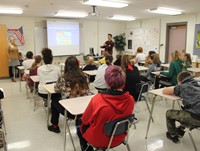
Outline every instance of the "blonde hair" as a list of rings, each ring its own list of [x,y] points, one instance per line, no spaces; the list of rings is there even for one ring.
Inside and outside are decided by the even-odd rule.
[[[94,64],[94,58],[92,56],[88,56],[87,60],[87,64],[91,65]]]
[[[29,68],[30,71],[35,69],[40,62],[42,61],[42,57],[40,55],[36,55],[38,56],[35,56],[35,60],[30,69]]]
[[[179,51],[176,50],[176,51],[171,54],[172,60],[173,61],[180,60],[181,56]]]

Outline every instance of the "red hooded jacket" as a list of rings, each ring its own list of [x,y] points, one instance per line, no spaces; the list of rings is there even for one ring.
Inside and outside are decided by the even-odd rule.
[[[107,137],[104,133],[103,129],[104,125],[105,122],[128,116],[132,114],[134,106],[134,101],[133,97],[128,93],[130,92],[123,92],[112,90],[107,90],[106,92],[100,93],[94,96],[89,104],[86,109],[82,117],[81,134],[83,125],[89,125],[89,128],[82,134],[83,136],[87,141],[89,143],[96,147],[107,147],[109,141],[109,137]],[[110,147],[119,145],[124,139],[126,135],[122,134],[123,135],[116,136],[114,137],[113,142],[111,145],[112,146]]]

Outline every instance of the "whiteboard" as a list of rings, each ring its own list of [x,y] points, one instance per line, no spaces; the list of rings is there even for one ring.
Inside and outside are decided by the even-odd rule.
[[[47,47],[47,32],[46,28],[39,27],[35,27],[34,30],[35,45],[35,54],[37,55],[41,55],[41,51],[43,48]]]
[[[137,48],[139,47],[143,47],[144,51],[146,54],[151,50],[157,51],[159,48],[159,28],[157,27],[153,28],[143,28],[127,29],[126,32],[126,38],[128,43],[128,40],[132,40],[132,46],[129,48],[133,48],[132,49],[128,51],[136,52]]]

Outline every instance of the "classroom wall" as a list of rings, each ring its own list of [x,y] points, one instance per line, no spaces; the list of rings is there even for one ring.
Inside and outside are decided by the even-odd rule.
[[[167,16],[156,18],[146,19],[142,20],[138,20],[131,22],[110,21],[84,20],[79,20],[82,26],[82,31],[83,37],[82,41],[83,51],[84,54],[88,54],[90,48],[94,48],[94,52],[100,54],[100,47],[107,39],[107,33],[111,33],[114,37],[117,34],[125,33],[126,29],[141,28],[146,28],[157,27],[160,29],[159,44],[164,44],[159,49],[160,57],[163,62],[165,58],[166,30],[166,24],[168,23],[183,22],[187,22],[187,36],[186,49],[189,53],[193,54],[194,29],[196,23],[200,23],[200,13],[196,13],[194,14],[183,15],[177,16]],[[23,26],[25,39],[25,43],[24,47],[19,48],[24,54],[27,51],[35,51],[34,38],[34,28],[39,21],[44,22],[47,18],[24,17],[14,16],[0,16],[1,23],[6,24],[7,28],[18,28]],[[56,57],[54,60],[56,63],[65,61],[66,57]],[[80,60],[82,61],[83,56],[79,56]],[[114,58],[117,53],[118,52],[114,51]]]
[[[25,17],[9,16],[0,16],[0,19],[1,23],[6,25],[7,27],[7,29],[13,29],[11,28],[15,29],[15,28],[17,29],[21,27],[22,25],[23,27],[25,40],[25,44],[24,47],[19,47],[20,51],[24,52],[25,51],[30,51],[28,50],[33,51],[34,49],[34,28],[33,28],[35,24],[34,23],[34,19],[29,17]]]
[[[159,27],[160,31],[160,35],[158,40],[159,42],[159,44],[163,44],[163,46],[160,46],[159,50],[161,61],[163,61],[165,60],[166,34],[166,27],[167,23],[186,22],[187,22],[187,36],[186,45],[186,49],[189,53],[193,54],[193,48],[194,36],[194,32],[195,24],[200,23],[200,13],[197,13],[193,14],[184,15],[174,16],[167,16],[156,18],[147,19],[143,20],[137,20],[132,22],[128,22],[127,21],[125,29],[136,28]]]
[[[106,21],[88,20],[77,20],[79,21],[81,26],[80,25],[82,36],[82,44],[81,44],[83,48],[82,52],[85,54],[89,54],[89,48],[94,48],[94,54],[99,53],[99,55],[101,51],[100,46],[104,44],[104,43],[107,39],[107,34],[110,33],[114,35],[124,33],[125,29],[125,23],[123,22]],[[0,16],[1,23],[6,24],[7,28],[19,28],[23,26],[25,41],[25,43],[24,47],[19,47],[19,50],[24,54],[28,51],[35,51],[34,32],[34,28],[37,26],[41,26],[41,27],[45,26],[45,20],[47,20],[47,18],[24,17],[14,16]],[[66,57],[55,57],[54,60],[55,63],[61,62],[65,62]],[[82,61],[82,56],[77,57]],[[114,51],[114,56],[118,53]]]

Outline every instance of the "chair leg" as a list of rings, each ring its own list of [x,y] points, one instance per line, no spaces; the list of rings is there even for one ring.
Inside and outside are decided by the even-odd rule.
[[[194,147],[195,151],[197,151],[197,149],[196,145],[192,136],[192,133],[190,129],[188,132],[191,140]]]
[[[5,123],[5,121],[3,111],[1,111],[2,113],[2,122],[4,129],[6,135],[7,133]]]
[[[3,145],[4,149],[4,151],[7,151],[7,145],[6,144],[5,137],[4,133],[2,129],[0,129],[0,132],[2,136]]]
[[[127,150],[130,151],[131,151],[130,147],[128,143],[126,143]]]

